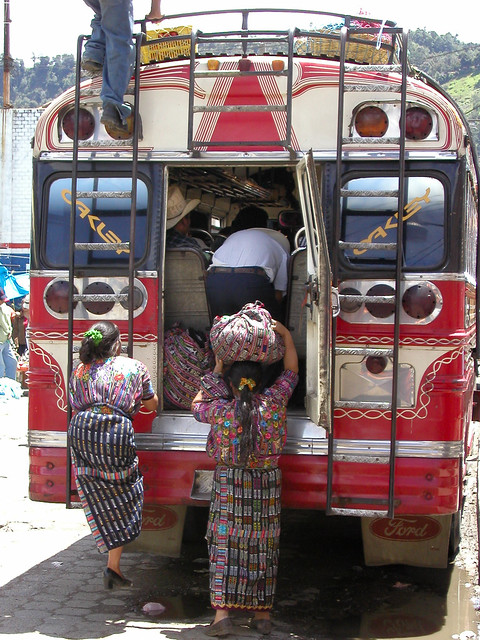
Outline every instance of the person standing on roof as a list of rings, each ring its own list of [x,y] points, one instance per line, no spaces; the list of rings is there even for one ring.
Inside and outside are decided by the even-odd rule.
[[[83,0],[94,11],[95,15],[91,23],[92,31],[90,39],[86,42],[81,63],[82,69],[88,74],[92,76],[102,75],[102,87],[100,96],[103,104],[103,112],[101,118],[101,122],[108,127],[113,134],[122,134],[130,132],[127,121],[132,112],[132,106],[123,100],[131,75],[131,71],[134,59],[133,34],[133,5],[132,0]],[[145,17],[150,20],[156,20],[161,18],[160,7],[160,0],[152,0],[151,12]]]

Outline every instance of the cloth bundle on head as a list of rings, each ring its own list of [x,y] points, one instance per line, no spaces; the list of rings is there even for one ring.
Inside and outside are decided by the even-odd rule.
[[[279,361],[283,358],[285,351],[284,341],[273,329],[271,316],[261,302],[248,303],[238,312],[230,316],[216,316],[210,332],[210,341],[215,355],[228,365],[236,361],[254,361],[269,364]]]
[[[214,367],[215,361],[214,354],[204,333],[191,329],[185,329],[177,322],[172,328],[166,331],[164,342],[163,394],[166,405],[182,408],[190,410],[192,401],[197,393],[200,386],[200,378]]]

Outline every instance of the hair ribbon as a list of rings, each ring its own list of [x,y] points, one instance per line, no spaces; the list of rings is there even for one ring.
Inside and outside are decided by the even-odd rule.
[[[256,385],[256,382],[251,378],[244,378],[242,377],[240,381],[239,388],[238,386],[239,392],[243,390],[245,386],[248,386],[249,390],[252,392]]]
[[[95,329],[90,329],[84,333],[84,337],[86,338],[90,337],[92,340],[95,346],[98,346],[102,340],[103,339],[103,335],[99,330]]]

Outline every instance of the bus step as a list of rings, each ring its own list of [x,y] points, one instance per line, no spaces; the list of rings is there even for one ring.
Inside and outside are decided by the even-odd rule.
[[[347,137],[342,139],[342,144],[345,145],[396,145],[396,146],[400,145],[400,137],[390,137],[386,138],[374,137],[369,137],[355,138]]]
[[[83,508],[81,503],[79,502],[70,502],[66,505],[67,507],[67,509],[81,509]]]
[[[121,146],[132,146],[133,142],[133,138],[127,138],[129,139],[106,140],[90,139],[92,140],[80,141],[78,143],[79,149],[90,148],[115,148]]]
[[[392,409],[392,404],[388,402],[375,402],[353,401],[335,401],[334,406],[336,408],[351,409],[349,408],[362,409],[375,409],[389,411]]]
[[[127,292],[124,294],[73,294],[73,302],[127,302],[129,297]]]
[[[74,247],[77,250],[84,250],[88,251],[92,250],[109,251],[129,251],[130,244],[129,242],[113,243],[106,242],[108,243],[75,243]]]
[[[352,509],[346,508],[332,507],[328,510],[327,515],[357,516],[360,517],[388,517],[388,510],[366,509]]]
[[[279,112],[288,110],[286,105],[215,105],[213,106],[193,106],[193,113],[231,112],[229,113],[247,112]]]
[[[369,347],[335,347],[335,355],[348,355],[354,356],[361,355],[365,356],[382,357],[389,357],[393,356],[393,349],[384,349]]]
[[[346,72],[355,72],[359,71],[364,72],[377,72],[396,73],[400,73],[402,69],[401,64],[383,65],[366,65],[347,63],[343,66]]]
[[[79,198],[131,198],[132,192],[130,191],[76,191],[76,197]]]
[[[378,93],[382,92],[395,93],[399,93],[401,90],[401,85],[381,84],[375,84],[345,84],[344,88],[345,92],[369,92]]]
[[[397,243],[383,243],[379,242],[377,243],[357,242],[351,242],[339,241],[338,244],[339,249],[344,250],[348,249],[352,249],[371,250],[369,249],[378,250],[395,250],[397,247]]]
[[[339,194],[343,197],[380,197],[384,198],[389,197],[396,198],[398,199],[399,194],[399,190],[385,190],[381,191],[363,190],[357,190],[341,189]]]

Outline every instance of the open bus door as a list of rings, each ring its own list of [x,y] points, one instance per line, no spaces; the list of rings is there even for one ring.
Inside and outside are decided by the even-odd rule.
[[[326,236],[321,208],[320,195],[312,152],[310,151],[297,165],[296,172],[305,229],[307,260],[307,281],[308,297],[307,301],[306,360],[306,408],[308,416],[313,422],[329,431],[332,417],[331,402],[331,374],[332,332],[332,277]]]

